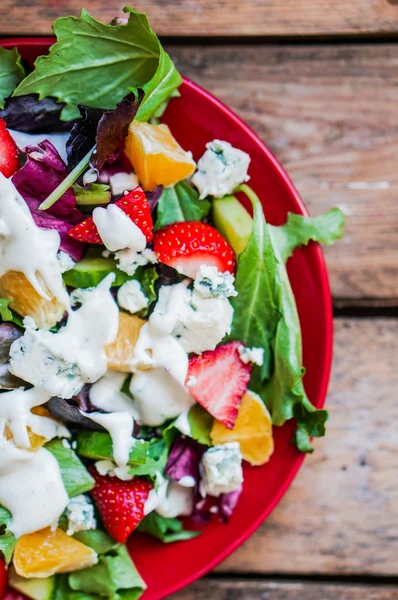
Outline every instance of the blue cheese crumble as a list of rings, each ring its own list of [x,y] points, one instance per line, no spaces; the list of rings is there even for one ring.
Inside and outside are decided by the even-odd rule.
[[[241,361],[246,364],[252,363],[257,365],[262,366],[264,362],[264,348],[258,348],[254,347],[252,348],[248,348],[242,345],[238,349],[240,356]]]
[[[66,513],[68,520],[68,526],[67,535],[71,536],[80,531],[95,529],[97,525],[94,513],[94,509],[93,505],[85,495],[78,495],[70,500],[66,508]]]
[[[139,281],[135,280],[129,280],[120,287],[117,293],[117,299],[119,306],[133,314],[147,307],[148,307],[149,301],[143,292]]]
[[[216,267],[212,266],[201,265],[197,272],[194,284],[194,288],[202,297],[207,298],[213,297],[218,298],[225,298],[238,295],[234,287],[235,277],[228,272],[220,273]]]
[[[200,159],[197,165],[198,169],[192,178],[192,182],[196,186],[200,193],[200,199],[210,196],[218,198],[232,193],[241,183],[249,181],[248,170],[250,160],[250,156],[246,153],[233,147],[230,143],[219,140],[214,140],[206,145],[207,150]]]
[[[158,254],[152,250],[147,248],[140,252],[136,252],[128,248],[115,252],[115,259],[118,261],[117,268],[124,272],[129,276],[133,276],[139,266],[144,266],[148,264],[156,264],[158,261]]]
[[[201,493],[204,497],[207,494],[218,497],[222,494],[226,494],[240,489],[243,482],[242,459],[239,443],[235,442],[215,446],[209,449],[204,453],[200,467],[202,477],[201,486]]]

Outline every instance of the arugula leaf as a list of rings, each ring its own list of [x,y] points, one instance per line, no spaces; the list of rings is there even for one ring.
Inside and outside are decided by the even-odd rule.
[[[264,348],[264,362],[262,367],[253,367],[253,377],[257,377],[261,381],[270,376],[272,367],[271,343],[274,338],[279,315],[275,300],[275,289],[277,260],[272,245],[271,239],[264,216],[260,200],[248,186],[242,185],[240,189],[247,194],[253,205],[253,226],[247,245],[239,257],[235,285],[238,295],[229,299],[235,311],[231,331],[227,339],[232,340],[238,340],[250,347]]]
[[[149,442],[149,447],[145,463],[140,465],[132,465],[129,469],[129,474],[137,476],[146,476],[150,477],[156,482],[158,472],[163,473],[167,462],[169,450],[168,445],[164,439],[152,438]]]
[[[330,246],[333,242],[342,237],[345,218],[342,212],[339,208],[333,208],[327,212],[316,217],[308,217],[301,215],[289,213],[287,221],[284,225],[278,227],[270,226],[272,238],[280,253],[284,262],[292,255],[294,249],[299,246],[306,245],[312,240]]]
[[[137,531],[149,534],[165,543],[171,543],[191,539],[198,536],[202,532],[194,531],[188,531],[183,529],[183,524],[177,518],[165,518],[153,511],[144,518],[140,523],[137,529]]]
[[[77,105],[82,104],[96,108],[112,109],[125,97],[128,85],[132,91],[140,87],[146,92],[141,112],[140,119],[147,119],[182,81],[171,60],[164,51],[157,37],[150,27],[146,16],[128,7],[123,10],[129,14],[128,24],[106,25],[96,20],[83,8],[80,18],[66,17],[57,19],[53,26],[57,41],[50,49],[49,55],[37,59],[32,73],[22,81],[13,94],[17,96],[34,93],[39,94],[39,99],[50,96],[65,104],[61,114],[62,120],[70,120],[79,116]]]
[[[100,557],[98,564],[93,566],[73,573],[69,575],[68,580],[70,586],[72,590],[84,592],[90,594],[97,594],[101,596],[105,596],[110,600],[118,600],[124,596],[123,591],[129,591],[128,598],[131,600],[139,597],[146,587],[144,582],[135,567],[130,557],[125,545],[120,545],[114,552]]]
[[[25,72],[21,62],[21,58],[16,48],[8,50],[4,48],[0,47],[0,108],[4,108],[6,98],[10,96],[18,84],[23,78],[25,76]]]
[[[189,221],[199,221],[208,215],[211,205],[209,201],[205,200],[199,200],[199,194],[187,181],[182,181],[171,187],[164,188],[158,202],[157,211],[157,220],[155,224],[155,229],[159,229],[174,222]]]
[[[55,439],[45,444],[46,450],[50,451],[58,461],[64,486],[69,496],[73,497],[91,490],[94,486],[94,480],[76,454],[72,448],[64,445],[62,439]]]
[[[8,528],[12,520],[11,514],[8,510],[1,506],[0,507],[0,557],[2,554],[7,565],[11,561],[12,555],[17,541],[14,535],[10,532]]]
[[[95,460],[113,460],[113,448],[111,436],[106,432],[81,431],[77,433],[76,440],[77,443],[76,452],[81,456]],[[141,465],[145,464],[149,450],[149,443],[143,440],[139,440],[133,447],[129,456],[129,464],[136,464]]]

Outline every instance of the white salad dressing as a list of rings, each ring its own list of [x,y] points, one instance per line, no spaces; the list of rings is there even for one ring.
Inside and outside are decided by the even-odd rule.
[[[23,273],[39,295],[49,300],[54,296],[65,308],[69,308],[69,298],[63,284],[62,276],[57,254],[60,244],[60,237],[57,231],[40,229],[35,224],[28,207],[10,179],[0,173],[0,277],[9,271],[15,271]]]
[[[118,332],[119,311],[109,289],[114,279],[114,274],[110,274],[95,288],[84,295],[84,302],[78,310],[70,312],[67,323],[57,334],[48,331],[28,329],[23,336],[12,344],[10,352],[10,371],[21,378],[51,395],[69,398],[78,393],[85,383],[93,383],[106,373],[107,363],[104,347],[114,341]]]
[[[7,442],[3,437],[0,441],[0,504],[9,510],[12,515],[12,521],[9,527],[10,531],[17,537],[42,529],[57,521],[67,505],[69,499],[63,484],[58,462],[50,452],[43,448],[35,452],[29,452],[16,448],[12,442]]]
[[[15,444],[19,447],[25,449],[30,449],[30,443],[27,426],[35,433],[43,437],[47,440],[51,440],[55,437],[67,437],[70,435],[68,429],[56,420],[50,418],[34,415],[31,411],[32,408],[43,404],[50,399],[49,395],[39,388],[33,388],[29,390],[17,389],[11,391],[3,392],[0,396],[0,436],[4,436],[6,426],[11,433]]]
[[[128,248],[135,252],[144,250],[146,246],[146,237],[133,221],[115,204],[111,204],[106,208],[98,207],[93,210],[92,217],[102,241],[107,249],[113,252],[121,249]]]
[[[116,466],[114,462],[110,460],[100,460],[95,463],[95,467],[98,473],[103,476],[117,477],[119,479],[124,481],[128,481],[132,480],[136,476],[129,474],[130,465],[121,466],[123,467]]]
[[[122,194],[126,191],[131,191],[139,185],[138,178],[136,174],[132,172],[129,173],[125,172],[119,172],[111,175],[109,179],[109,183],[111,188],[111,192],[113,196],[118,196]]]
[[[147,307],[150,302],[143,292],[139,280],[129,280],[122,285],[118,290],[117,295],[117,299],[119,306],[133,314]]]
[[[130,414],[135,420],[139,420],[139,414],[132,400],[125,394],[121,390],[127,374],[118,371],[108,370],[97,382],[92,385],[89,391],[89,399],[94,406],[108,412],[124,412]]]
[[[191,485],[190,487],[184,486],[174,481],[170,481],[168,485],[166,496],[161,501],[155,511],[160,515],[166,518],[174,518],[180,516],[188,516],[192,513],[193,507],[193,491]]]
[[[137,441],[132,435],[134,424],[134,419],[130,414],[123,412],[114,412],[106,414],[97,412],[89,413],[79,411],[84,415],[100,425],[107,429],[112,439],[113,451],[114,459],[117,465],[122,467],[128,464],[129,456],[131,450]]]

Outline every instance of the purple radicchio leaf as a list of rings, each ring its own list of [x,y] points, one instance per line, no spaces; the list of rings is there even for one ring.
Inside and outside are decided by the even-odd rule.
[[[5,391],[11,390],[26,386],[26,382],[12,374],[9,370],[10,363],[0,364],[0,391],[4,390]]]
[[[74,125],[66,145],[69,171],[73,169],[94,145],[96,146],[90,162],[91,166],[98,171],[102,168],[106,161],[110,159],[115,159],[115,155],[128,132],[129,125],[134,118],[144,97],[144,92],[139,89],[137,100],[134,93],[129,94],[112,110],[95,109],[81,105],[77,106],[82,116]]]
[[[146,191],[146,196],[150,209],[152,215],[158,203],[159,199],[162,194],[163,190],[163,186],[159,184],[153,191],[147,192]]]
[[[47,139],[37,145],[27,146],[24,150],[27,157],[26,164],[13,175],[12,180],[15,186],[25,200],[32,212],[38,209],[39,205],[54,191],[67,175],[67,168],[55,147]],[[60,198],[60,199],[44,213],[72,224],[76,224],[84,220],[84,216],[76,206],[76,201],[71,187]]]
[[[216,516],[223,522],[227,523],[237,505],[240,496],[242,491],[242,486],[237,490],[226,494],[222,494],[218,497],[211,496],[207,495],[204,499],[198,492],[194,504],[194,509],[192,515],[192,519],[199,524],[204,524]]]
[[[222,494],[218,499],[218,504],[220,516],[224,522],[228,522],[232,514],[236,507],[242,492],[242,485],[239,489],[234,491],[227,494]]]
[[[17,339],[21,337],[23,333],[18,327],[11,323],[5,323],[5,322],[0,325],[0,364],[3,365],[8,362],[9,356],[10,348],[13,342]]]
[[[181,436],[174,442],[169,455],[165,470],[165,474],[172,479],[178,482],[183,477],[188,476],[192,477],[198,484],[199,476],[199,465],[206,447],[187,437]]]
[[[37,226],[43,229],[53,229],[59,232],[61,238],[60,249],[61,250],[69,254],[74,261],[80,261],[87,245],[70,237],[67,233],[71,228],[71,224],[47,214],[43,211],[37,209],[32,211],[32,216]]]
[[[27,133],[51,133],[71,130],[71,123],[60,120],[60,114],[65,104],[59,103],[54,99],[50,97],[39,100],[37,94],[30,94],[22,96],[13,96],[7,99],[5,108],[0,111],[0,116],[6,123],[8,128]]]
[[[75,397],[70,400],[62,399],[58,397],[53,397],[48,401],[47,406],[53,416],[63,421],[64,423],[75,426],[98,431],[106,431],[103,427],[93,421],[88,417],[81,413],[78,403],[74,403]]]

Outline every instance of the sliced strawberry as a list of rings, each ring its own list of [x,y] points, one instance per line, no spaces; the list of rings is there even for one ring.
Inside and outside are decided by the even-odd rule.
[[[114,540],[120,543],[124,543],[138,524],[144,518],[144,506],[153,485],[149,482],[137,477],[130,481],[122,481],[115,477],[103,476],[99,475],[95,468],[91,466],[90,471],[95,480],[95,487],[90,491],[102,520],[105,528]]]
[[[5,121],[0,118],[0,172],[7,178],[17,171],[19,166],[18,159],[18,149],[13,139],[7,130]]]
[[[0,558],[0,598],[3,598],[7,586],[8,578],[7,569],[4,560]]]
[[[234,274],[235,266],[235,255],[230,245],[213,226],[200,222],[190,221],[188,222],[178,222],[167,226],[160,230],[155,232],[154,239],[154,249],[159,255],[159,261],[194,279],[200,265],[214,266],[221,272],[229,271]]]
[[[146,237],[147,242],[151,241],[153,234],[153,224],[149,205],[142,187],[137,187],[114,203],[136,224]],[[90,217],[68,231],[68,235],[80,241],[93,244],[103,244],[92,218]]]
[[[187,378],[194,376],[196,380],[195,386],[187,388],[191,396],[212,415],[229,429],[233,429],[238,414],[238,410],[242,397],[246,390],[251,376],[251,366],[242,362],[238,348],[242,346],[242,342],[234,341],[218,347],[214,350],[205,352],[201,355],[190,358]]]

